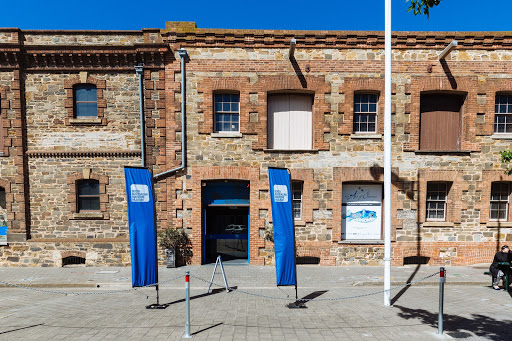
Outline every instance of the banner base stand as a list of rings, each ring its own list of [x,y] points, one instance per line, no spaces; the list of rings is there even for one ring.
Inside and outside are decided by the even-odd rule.
[[[303,301],[296,301],[294,302],[289,304],[286,306],[290,309],[307,309],[307,307]]]
[[[220,254],[217,258],[214,268],[210,283],[209,284],[208,290],[207,293],[210,294],[212,284],[213,284],[214,277],[216,273],[217,266],[220,265],[221,270],[225,286],[226,293],[231,291],[229,286],[228,285],[226,276],[224,270],[222,260]]]
[[[166,309],[168,306],[168,304],[153,304],[146,306],[146,309]]]

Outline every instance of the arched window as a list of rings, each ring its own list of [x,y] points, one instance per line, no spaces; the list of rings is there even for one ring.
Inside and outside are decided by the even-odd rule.
[[[79,180],[77,183],[77,212],[100,211],[100,198],[99,181],[97,180],[87,179],[89,180]]]
[[[4,209],[6,209],[6,193],[5,189],[6,188],[0,187],[0,207]]]
[[[97,90],[95,85],[91,84],[79,84],[74,87],[74,109],[76,118],[85,117],[97,117],[98,113],[97,104]]]

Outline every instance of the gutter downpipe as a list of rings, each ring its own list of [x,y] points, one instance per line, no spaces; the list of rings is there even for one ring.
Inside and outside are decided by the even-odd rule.
[[[186,126],[185,122],[186,112],[186,86],[185,65],[189,58],[187,51],[182,48],[177,51],[179,56],[181,59],[181,127],[182,157],[181,164],[179,167],[157,174],[153,178],[155,179],[174,173],[181,170],[185,168],[186,164]]]
[[[141,163],[142,167],[145,167],[145,153],[144,122],[144,103],[143,80],[143,65],[135,65],[135,71],[139,78],[139,99],[140,121],[140,128],[141,150]]]

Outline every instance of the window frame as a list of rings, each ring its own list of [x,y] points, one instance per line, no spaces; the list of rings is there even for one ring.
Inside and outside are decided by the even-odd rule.
[[[76,181],[76,212],[79,213],[90,213],[101,212],[101,198],[100,181],[95,179],[81,179]],[[79,186],[81,182],[93,182],[97,184],[98,188],[98,194],[90,195],[88,195],[80,194],[80,188]],[[81,205],[80,205],[82,197],[83,198],[97,198],[98,202],[98,207],[100,208],[93,210],[86,210],[80,209]]]
[[[213,92],[213,131],[216,133],[225,134],[236,133],[240,133],[240,93],[235,91],[231,92],[228,91],[224,92]],[[218,111],[216,107],[217,101],[217,96],[222,96],[227,95],[233,96],[234,95],[238,96],[238,111]],[[222,114],[232,114],[230,115],[236,114],[238,118],[238,123],[237,121],[238,129],[236,130],[217,130],[218,115]],[[221,103],[236,103],[231,101],[227,102],[222,101]],[[224,122],[226,121],[221,121]]]
[[[7,210],[7,191],[5,187],[1,186],[0,187],[0,208]],[[2,207],[2,203],[4,204]]]
[[[271,92],[267,93],[267,100],[266,104],[267,108],[267,127],[266,131],[267,135],[267,150],[272,150],[292,152],[311,151],[314,146],[314,111],[315,99],[314,94],[303,92],[288,92]],[[311,102],[307,102],[308,111],[300,110],[300,112],[310,114],[306,123],[311,126],[308,129],[303,130],[311,137],[303,140],[307,142],[305,146],[297,146],[297,141],[293,141],[289,133],[292,128],[291,121],[292,113],[298,110],[292,110],[292,97],[302,99],[297,101],[299,104],[301,100],[306,99]],[[287,146],[276,146],[275,132],[277,127],[279,126],[276,122],[275,113],[288,113],[287,124]],[[287,96],[288,104],[288,111],[271,111],[270,108],[274,105],[279,102],[279,98],[283,99]]]
[[[511,192],[511,186],[510,182],[502,181],[495,181],[491,183],[491,187],[489,205],[489,221],[498,222],[508,222],[510,217],[509,212],[509,207]],[[506,185],[507,187],[506,192],[506,196],[507,200],[505,201],[501,200],[501,196],[503,193],[499,192],[500,199],[496,200],[493,200],[493,187],[496,185]],[[498,206],[498,218],[492,218],[492,212],[497,210],[492,210],[492,204],[497,202]],[[501,219],[499,216],[500,209],[499,207],[501,203],[505,203],[505,218]]]
[[[493,134],[512,134],[512,94],[508,93],[498,93],[495,96],[494,111]],[[507,98],[506,103],[497,103],[499,98]],[[500,124],[504,126],[504,131],[501,132],[497,131],[497,128]],[[501,123],[497,122],[500,116],[505,118],[505,122]],[[505,107],[505,112],[500,112],[501,106]],[[507,131],[507,124],[510,128],[511,126],[510,131]],[[509,122],[506,122],[508,118]]]
[[[447,210],[447,206],[449,190],[449,185],[447,182],[439,181],[428,181],[427,184],[426,196],[425,209],[425,222],[446,222],[448,214]],[[430,218],[428,213],[432,210],[428,208],[430,202],[437,203],[443,203],[443,218]],[[429,191],[429,187],[436,185],[444,185],[444,200],[436,199],[430,199],[429,193],[434,190]],[[436,206],[435,212],[437,213],[439,210]],[[434,192],[441,193],[439,189]]]
[[[294,221],[302,221],[303,215],[303,208],[304,186],[304,182],[299,180],[292,180],[291,186],[292,186],[291,190],[292,194],[292,209],[293,217]],[[295,214],[296,210],[294,206],[295,202],[299,204],[299,217],[296,217]],[[295,196],[296,192],[300,193],[300,198],[296,200]],[[298,189],[297,186],[301,186]]]
[[[378,123],[379,101],[379,93],[371,92],[355,92],[353,96],[353,115],[352,130],[354,134],[377,134],[378,130]],[[361,124],[366,124],[367,128],[371,122],[368,120],[365,122],[356,121],[356,117],[360,117],[364,115],[368,117],[373,116],[374,118],[373,125],[374,123],[374,131],[360,131]],[[365,96],[363,95],[371,96],[375,96],[375,102],[370,102],[370,98],[369,100],[363,104],[368,104],[368,111],[356,111],[356,106],[364,103],[356,100],[360,96]],[[370,111],[369,108],[370,104],[375,104],[375,111]],[[356,129],[356,125],[358,125],[359,129]]]
[[[98,88],[96,84],[88,83],[78,83],[73,86],[73,115],[75,119],[88,119],[97,118],[99,117],[98,112]],[[80,87],[89,88],[95,88],[94,89],[96,93],[96,100],[94,101],[78,101],[77,96],[77,91],[78,91]],[[78,108],[77,104],[81,104],[79,103],[95,103],[96,105],[96,115],[78,115]]]

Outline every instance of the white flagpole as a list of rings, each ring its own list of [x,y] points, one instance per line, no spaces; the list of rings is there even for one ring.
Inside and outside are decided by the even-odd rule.
[[[385,0],[385,82],[384,139],[384,227],[384,307],[391,307],[391,295],[390,291],[391,283],[390,279],[391,261],[391,83],[392,85],[391,74],[391,0]]]

